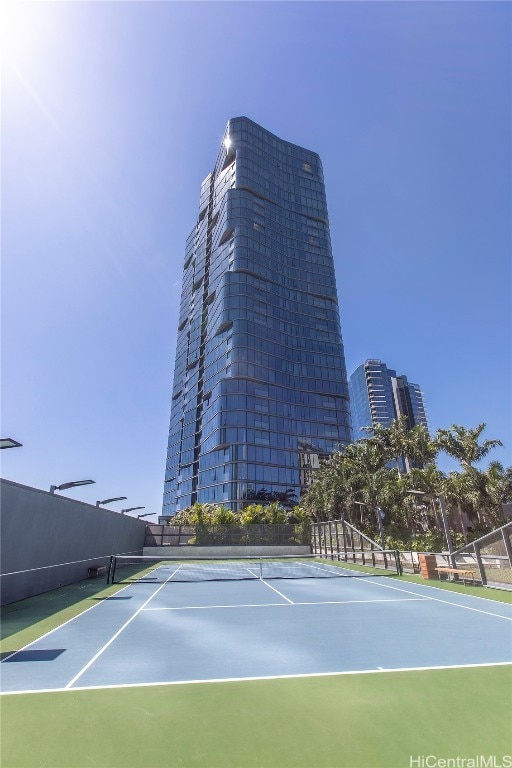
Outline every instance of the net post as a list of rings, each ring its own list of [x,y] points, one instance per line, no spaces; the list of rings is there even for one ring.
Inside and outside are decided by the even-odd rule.
[[[337,554],[337,559],[339,562],[340,558],[340,551],[339,534],[339,530],[338,525],[339,527],[339,521],[335,521],[334,525],[335,525],[336,550]]]
[[[332,523],[330,522],[328,523],[329,531],[329,540],[330,550],[331,560],[335,559],[334,558],[333,548],[332,527]]]
[[[403,576],[403,571],[401,563],[400,551],[398,549],[394,551],[395,557],[396,566],[397,574],[401,576],[402,574]]]
[[[111,583],[114,584],[115,582],[115,575],[117,560],[116,556],[113,555],[112,558],[111,577]]]
[[[263,561],[261,557],[259,561],[260,581],[261,580],[263,580],[263,570],[262,565],[263,567]]]
[[[112,554],[110,557],[108,570],[107,573],[107,585],[111,583],[110,580],[111,575],[112,571],[114,557]]]

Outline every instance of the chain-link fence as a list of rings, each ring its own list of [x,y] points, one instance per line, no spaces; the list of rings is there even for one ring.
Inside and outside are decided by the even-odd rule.
[[[147,525],[145,543],[145,547],[194,545],[201,546],[279,546],[310,545],[310,537],[309,530],[300,525],[288,524],[261,524],[239,525],[228,524],[224,525],[184,526],[154,525]]]

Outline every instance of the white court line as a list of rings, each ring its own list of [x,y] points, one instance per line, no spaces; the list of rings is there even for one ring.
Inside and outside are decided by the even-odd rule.
[[[178,566],[170,575],[147,600],[143,603],[111,638],[70,681],[65,687],[70,688],[99,657],[144,608],[158,593],[168,582],[180,568],[182,566]]]
[[[377,574],[371,574],[367,572],[363,571],[357,571],[353,569],[347,568],[343,566],[332,566],[328,568],[313,565],[309,563],[304,563],[302,564],[308,567],[313,568],[332,574],[334,574],[339,577],[345,577],[349,576],[353,578],[366,578],[369,576],[377,576]],[[335,561],[338,562],[344,562],[342,561]],[[383,576],[388,574],[383,574]]]
[[[0,692],[0,696],[46,693],[72,692],[126,688],[133,688],[221,683],[243,682],[308,678],[350,676],[348,675],[382,674],[401,672],[417,672],[441,670],[511,666],[512,662],[507,661],[491,662],[465,664],[443,665],[419,667],[407,667],[382,669],[378,667],[370,669],[312,673],[224,678],[133,683],[85,686],[58,688],[11,691]]]
[[[256,574],[251,570],[249,568],[245,569],[247,570],[257,578],[260,582],[264,584],[275,592],[284,599],[290,604],[294,604],[293,601],[288,598],[278,590],[266,582],[261,576]]]
[[[415,584],[422,588],[433,589],[444,594],[448,591],[449,592],[453,592],[455,594],[459,594],[463,596],[471,597],[473,599],[484,600],[488,603],[495,605],[500,604],[510,605],[510,603],[505,602],[496,600],[492,598],[467,593],[463,592],[459,592],[456,590],[450,590],[429,584],[423,584],[405,579],[404,578],[404,583]],[[404,576],[411,575],[413,574],[404,574]],[[498,588],[498,592],[503,591]],[[381,575],[386,576],[384,573]]]
[[[3,663],[17,654],[25,650],[36,643],[75,620],[94,608],[99,606],[111,597],[117,596],[121,592],[131,586],[131,583],[120,589],[112,595],[106,596],[93,605],[67,620],[61,624],[45,633],[36,639],[28,643],[1,660],[1,663]],[[113,585],[108,585],[104,588],[106,588]]]
[[[429,589],[433,589],[444,594],[448,591],[452,591],[430,584],[424,584],[409,580],[406,577],[413,574],[404,573],[404,583],[413,584],[421,588]],[[492,598],[460,592],[453,590],[454,593],[469,597],[476,599],[483,600],[494,605],[497,603],[501,603],[503,601],[497,601]],[[346,572],[350,571],[353,573],[360,573],[364,576],[380,577],[380,574],[372,574],[362,571],[355,571],[354,569],[342,566],[342,570]],[[383,570],[382,577],[388,578],[389,576],[387,572]],[[504,605],[511,605],[505,602]],[[346,561],[336,561],[341,563]],[[317,557],[321,557],[318,554]]]
[[[509,617],[474,608],[464,605],[446,600],[425,595],[425,599],[436,601],[478,612],[512,621],[512,617]],[[409,594],[413,594],[418,595],[418,593],[413,591],[366,579],[366,583],[369,583],[386,588],[405,592]],[[484,599],[494,604],[499,601],[495,601],[485,598],[456,592],[458,594],[472,598],[480,599]],[[418,584],[420,588],[425,587],[445,592],[447,591],[434,586]],[[321,568],[319,569],[332,573],[332,569]],[[316,567],[308,563],[304,563],[309,567]],[[347,571],[351,569],[343,569]],[[414,582],[406,582],[409,583],[416,583]],[[508,603],[503,604],[508,605]]]
[[[282,593],[262,578],[261,577],[260,581],[283,598],[284,599],[290,604],[294,604],[292,600],[287,597]]]
[[[347,573],[353,574],[355,572],[351,569],[342,567],[334,566],[329,567],[331,568],[327,568],[317,565],[313,565],[309,563],[303,563],[305,566],[326,572],[332,574],[336,574],[336,576],[343,576]],[[367,573],[361,572],[356,571],[356,573],[360,573],[364,576],[368,575]],[[341,574],[338,572],[342,572]]]
[[[198,610],[220,609],[229,608],[248,608],[271,607],[289,607],[289,605],[299,606],[308,605],[312,606],[317,605],[341,605],[350,604],[383,603],[418,601],[423,601],[427,599],[423,597],[418,597],[414,598],[398,598],[363,600],[330,601],[300,602],[256,604],[241,604],[219,605],[195,606],[162,607],[154,608],[145,608],[143,612],[161,611]]]
[[[491,616],[510,621],[512,621],[512,617],[505,616],[487,611],[475,608],[462,604],[425,595],[425,599],[442,603]],[[393,586],[379,582],[367,580],[366,583],[370,583],[381,587],[398,591],[404,592],[408,594],[418,595],[418,593],[398,587]],[[469,594],[468,597],[472,597]]]

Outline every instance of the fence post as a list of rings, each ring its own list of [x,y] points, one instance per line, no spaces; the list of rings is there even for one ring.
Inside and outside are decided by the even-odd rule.
[[[484,586],[487,582],[485,571],[481,557],[479,545],[475,544],[473,546],[475,554],[475,558],[479,569],[481,579]]]
[[[504,528],[502,528],[502,535],[505,547],[509,562],[509,565],[512,569],[512,547],[509,540]]]
[[[343,517],[341,521],[342,523],[342,533],[343,541],[344,557],[344,561],[347,562],[347,546],[346,539],[347,535],[346,526],[344,518]]]
[[[333,549],[332,530],[332,523],[330,522],[326,525],[328,525],[329,533],[329,540],[330,546],[331,560],[333,560]]]

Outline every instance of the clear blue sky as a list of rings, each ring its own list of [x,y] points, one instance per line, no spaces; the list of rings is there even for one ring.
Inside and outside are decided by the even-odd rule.
[[[93,478],[97,485],[68,493],[86,501],[120,495],[158,515],[161,504],[184,243],[196,220],[200,183],[211,169],[227,119],[245,114],[279,136],[319,152],[324,166],[348,373],[369,357],[378,357],[423,388],[431,429],[488,422],[487,436],[501,439],[506,446],[491,457],[510,464],[511,430],[511,4],[502,2],[386,2],[66,3],[17,3],[11,8],[2,85],[2,434],[22,441],[24,448],[2,452],[2,476],[43,489],[72,479]]]

